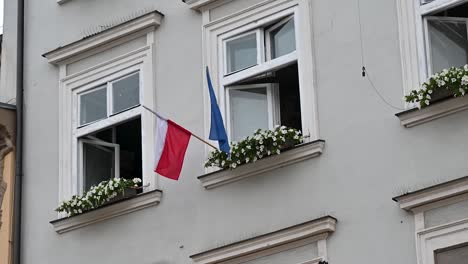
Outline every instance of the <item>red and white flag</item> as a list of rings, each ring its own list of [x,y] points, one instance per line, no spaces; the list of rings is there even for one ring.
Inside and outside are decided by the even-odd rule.
[[[191,135],[191,133],[182,127],[170,120],[163,119],[157,116],[155,141],[156,145],[155,150],[155,172],[161,175],[174,180],[178,180],[180,175],[186,151]]]

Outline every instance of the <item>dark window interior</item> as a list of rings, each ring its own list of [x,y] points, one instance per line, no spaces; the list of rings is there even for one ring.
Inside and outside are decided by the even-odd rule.
[[[466,3],[442,11],[434,14],[432,14],[432,16],[451,17],[463,17],[468,18],[468,3]]]
[[[142,178],[142,149],[141,126],[141,119],[137,118],[117,125],[98,132],[89,136],[111,143],[115,143],[120,145],[120,177],[125,179]],[[112,148],[96,147],[88,144],[84,144],[85,155],[84,160],[86,178],[85,189],[86,189],[104,180],[108,180],[111,177],[114,164],[113,160],[114,158],[113,154],[102,149],[111,149]]]
[[[234,85],[260,84],[265,83],[276,83],[279,85],[280,99],[280,105],[281,125],[302,130],[300,102],[299,82],[298,67],[297,63],[295,63],[277,70],[273,72],[271,72],[254,77],[236,84]]]

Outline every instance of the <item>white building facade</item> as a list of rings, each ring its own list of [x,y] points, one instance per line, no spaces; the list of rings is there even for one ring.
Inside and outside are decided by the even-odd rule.
[[[187,0],[94,0],[47,0],[39,1],[25,0],[24,34],[24,116],[21,242],[21,263],[117,263],[186,264],[245,263],[250,264],[375,263],[462,264],[468,257],[468,187],[467,98],[453,98],[444,93],[434,94],[433,105],[419,110],[401,99],[432,75],[451,66],[462,66],[468,63],[468,2],[461,0]],[[229,170],[219,171],[203,166],[212,148],[192,138],[188,148],[180,180],[174,181],[154,174],[155,117],[150,108],[204,138],[208,138],[210,127],[210,101],[205,74],[205,67],[209,68],[229,138],[238,141],[258,128],[269,129],[282,125],[302,130],[305,142],[280,154]],[[102,181],[117,177],[142,179],[144,188],[136,195],[76,216],[68,217],[53,211],[61,202],[85,191]],[[4,53],[15,54],[16,2],[6,2]],[[14,77],[16,61],[2,58],[2,87],[15,87]],[[14,92],[4,90],[0,96],[6,102]]]

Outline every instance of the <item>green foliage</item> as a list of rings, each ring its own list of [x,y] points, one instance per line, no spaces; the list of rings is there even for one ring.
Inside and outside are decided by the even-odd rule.
[[[132,179],[134,180],[122,179],[112,179],[108,181],[104,181],[100,183],[96,186],[92,186],[86,193],[81,196],[74,195],[70,200],[62,202],[58,208],[56,208],[56,212],[66,212],[68,216],[71,216],[83,213],[90,210],[101,207],[115,197],[120,194],[124,194],[125,190],[129,188],[136,187],[141,183],[141,179],[137,178]]]
[[[449,69],[444,69],[443,71],[432,76],[424,83],[422,84],[421,89],[416,90],[412,90],[409,94],[405,96],[404,100],[409,103],[414,103],[418,108],[422,108],[428,106],[432,98],[431,95],[436,91],[440,90],[445,89],[449,91],[456,97],[464,96],[468,89],[468,65],[461,67],[452,67]]]
[[[257,160],[268,156],[280,154],[283,149],[297,145],[303,142],[303,138],[300,131],[292,128],[288,128],[284,126],[279,126],[272,130],[264,130],[258,129],[253,136],[250,136],[237,143],[231,143],[231,152],[230,156],[223,152],[218,150],[211,153],[205,164],[205,167],[218,167],[224,169],[234,169],[238,166],[243,164],[256,162]]]

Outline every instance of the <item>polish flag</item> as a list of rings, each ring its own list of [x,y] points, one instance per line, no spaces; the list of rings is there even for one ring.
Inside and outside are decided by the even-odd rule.
[[[174,180],[178,180],[181,172],[186,151],[191,135],[191,133],[182,127],[170,120],[166,120],[157,116],[155,141],[156,145],[155,150],[155,172],[161,175]]]

